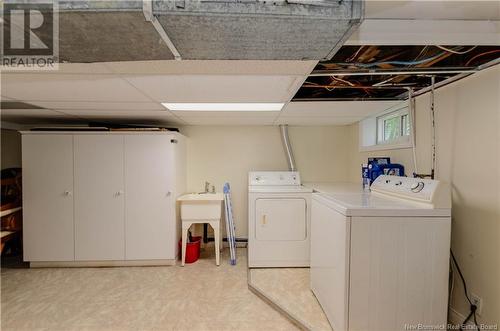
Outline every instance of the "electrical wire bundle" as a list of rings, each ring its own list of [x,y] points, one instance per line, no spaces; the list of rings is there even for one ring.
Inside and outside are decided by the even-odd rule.
[[[415,66],[422,65],[437,59],[449,53],[460,55],[466,54],[477,48],[479,46],[473,46],[465,50],[461,50],[462,46],[454,49],[449,48],[439,45],[434,46],[442,50],[441,52],[429,57],[417,60],[409,61],[401,61],[397,60],[381,61],[365,63],[357,62],[350,62],[349,60],[354,60],[354,59],[361,49],[361,47],[350,59],[349,57],[348,62],[341,62],[335,64],[345,66],[355,66],[361,68],[369,68],[384,65],[392,65],[411,66]],[[474,57],[473,59],[469,60],[468,64],[476,58]],[[484,55],[489,54],[489,52],[478,55]],[[427,45],[422,52],[427,49]],[[422,54],[419,54],[418,58]],[[498,50],[492,52],[497,52]]]
[[[463,285],[465,296],[470,306],[470,311],[468,315],[461,325],[460,326],[460,330],[463,330],[465,325],[472,319],[475,326],[477,330],[480,330],[480,328],[477,321],[477,314],[476,312],[478,307],[472,302],[468,293],[466,282],[461,270],[455,257],[452,251],[450,249],[452,260],[461,279]]]

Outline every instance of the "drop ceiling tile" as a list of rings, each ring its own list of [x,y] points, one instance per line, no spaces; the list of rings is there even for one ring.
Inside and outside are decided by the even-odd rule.
[[[114,72],[103,63],[98,62],[96,63],[60,63],[57,70],[56,74],[110,74]]]
[[[319,61],[289,61],[243,60],[239,61],[223,60],[185,60],[181,61],[171,60],[159,60],[157,61],[135,61],[111,62],[101,63],[113,72],[123,74],[145,74],[192,75],[309,75]]]
[[[61,111],[69,116],[74,116],[91,121],[102,121],[112,123],[144,124],[176,124],[174,125],[184,124],[183,120],[173,115],[168,111],[164,110],[160,111],[121,111],[119,112],[111,110],[90,111],[88,110],[63,110]]]
[[[125,77],[128,81],[144,93],[154,100],[160,102],[286,102],[290,100],[304,80],[305,76],[236,75],[152,75],[148,76],[131,76]]]
[[[107,75],[68,75],[46,74],[16,74],[4,74],[2,77],[2,95],[20,100],[46,101],[99,102],[151,102],[151,100],[125,81],[120,78]]]
[[[294,116],[303,117],[307,116],[318,117],[365,117],[382,112],[392,107],[407,104],[400,101],[318,101],[314,102],[292,102],[286,105],[281,116],[293,117]]]
[[[22,117],[30,117],[34,116],[39,117],[63,117],[67,116],[63,113],[45,109],[1,109],[0,114],[3,121],[4,117],[7,117],[11,116]]]
[[[286,124],[299,126],[304,125],[302,126],[325,125],[349,125],[354,123],[362,119],[364,117],[328,117],[312,116],[302,117],[296,116],[290,117],[284,116],[280,116],[274,123],[275,125],[282,124]]]
[[[108,117],[117,118],[145,118],[149,117],[162,118],[170,118],[175,116],[168,111],[164,110],[158,111],[135,111],[125,110],[121,111],[109,110],[69,110],[58,110],[59,112],[70,115],[83,117],[88,118],[96,118],[103,117],[110,118]]]
[[[422,20],[493,20],[500,20],[500,6],[497,1],[413,1],[401,0],[391,1],[370,0],[366,1],[365,19],[399,19]]]
[[[499,45],[500,22],[498,20],[494,21],[480,20],[425,20],[401,19],[397,20],[391,19],[366,19],[360,26],[351,36],[344,45],[453,45]]]
[[[268,117],[203,117],[187,117],[182,118],[184,122],[188,125],[273,125],[274,121],[274,118]]]
[[[143,111],[156,110],[160,111],[165,109],[160,103],[150,102],[86,102],[56,101],[34,101],[29,103],[37,105],[46,108],[55,109],[78,110],[103,110],[126,111],[130,110]]]
[[[34,127],[50,127],[57,126],[78,125],[82,125],[84,126],[88,124],[88,121],[84,120],[85,119],[62,117],[50,117],[52,118],[46,117],[17,117],[13,116],[6,120],[6,123],[11,123],[20,125],[25,127],[23,129],[28,129]]]
[[[129,118],[123,117],[125,118],[89,118],[88,121],[93,122],[104,123],[108,125],[115,124],[125,124],[131,126],[138,125],[136,126],[142,125],[164,127],[180,127],[186,124],[177,120],[173,118]]]
[[[1,120],[14,123],[25,124],[61,124],[86,123],[89,121],[103,121],[113,123],[144,124],[160,124],[183,125],[183,121],[166,110],[158,111],[120,111],[120,112],[105,110],[100,111],[74,110],[60,110],[56,111],[44,109],[1,109]]]
[[[64,114],[62,113],[44,109],[2,109],[0,112],[0,117],[2,121],[3,121],[21,124],[38,124],[69,122],[77,122],[81,120],[73,116]]]

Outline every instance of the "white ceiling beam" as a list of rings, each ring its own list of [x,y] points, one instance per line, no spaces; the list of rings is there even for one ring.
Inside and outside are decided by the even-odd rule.
[[[500,20],[500,3],[496,0],[366,0],[365,7],[365,19],[400,19],[417,20],[421,19],[432,20]]]
[[[358,30],[352,35],[345,45],[500,45],[500,21],[458,20],[409,20],[403,19],[365,19]]]

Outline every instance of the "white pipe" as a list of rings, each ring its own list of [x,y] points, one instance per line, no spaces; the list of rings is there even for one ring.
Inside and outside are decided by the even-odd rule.
[[[411,140],[413,157],[414,169],[414,174],[418,174],[417,165],[416,143],[416,119],[415,121],[416,116],[415,109],[413,93],[413,89],[409,88],[411,89],[408,89],[408,103],[410,120],[411,128]]]
[[[435,179],[436,165],[436,130],[435,109],[435,76],[431,76],[431,84],[430,105],[431,114],[432,134],[432,160],[431,179]]]

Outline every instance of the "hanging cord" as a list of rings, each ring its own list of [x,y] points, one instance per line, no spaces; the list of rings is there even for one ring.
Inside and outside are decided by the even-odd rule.
[[[477,330],[480,330],[480,328],[477,321],[476,310],[477,312],[477,307],[472,301],[469,296],[465,279],[460,268],[456,259],[451,249],[450,250],[452,260],[454,264],[462,282],[465,295],[466,298],[469,303],[470,307],[470,312],[469,314],[460,326],[460,330],[464,330],[463,326],[473,317],[473,322]]]
[[[455,273],[453,267],[454,267],[453,262],[451,259],[449,262],[450,271],[449,275],[450,279],[449,291],[448,300],[448,306],[451,306],[452,298],[453,300],[453,294],[455,286]]]
[[[431,76],[431,85],[430,106],[431,114],[432,136],[432,162],[431,175],[431,179],[435,179],[436,159],[436,132],[435,111],[435,103],[434,99],[435,95],[435,76]]]

